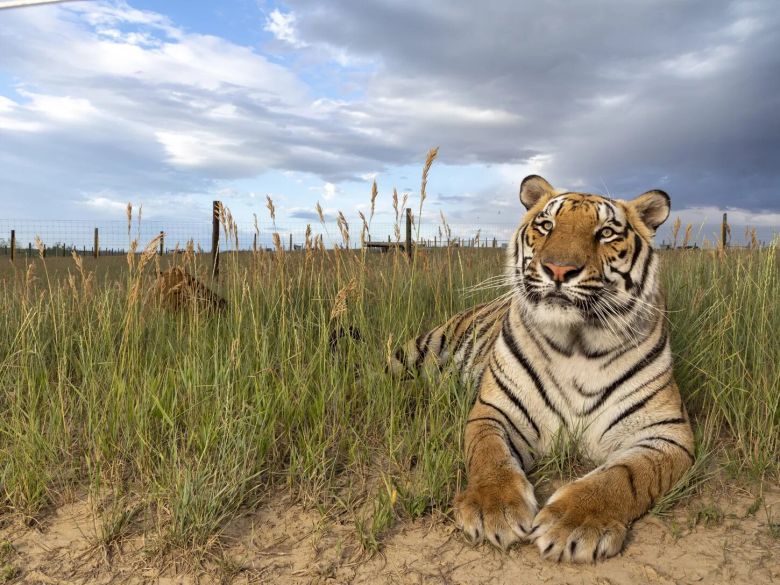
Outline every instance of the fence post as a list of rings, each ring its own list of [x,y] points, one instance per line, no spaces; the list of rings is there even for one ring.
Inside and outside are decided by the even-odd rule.
[[[15,230],[11,230],[10,249],[10,254],[12,263],[15,259],[16,237]]]
[[[727,213],[723,213],[722,223],[721,228],[721,237],[723,249],[725,250],[728,244],[727,240],[728,232]]]
[[[94,230],[93,254],[94,259],[99,257],[99,229],[96,227]]]
[[[213,277],[217,277],[219,272],[219,221],[221,206],[221,201],[213,201],[212,234],[212,267],[213,265],[212,273]]]
[[[412,212],[411,208],[406,208],[406,250],[408,258],[411,259],[412,257]]]
[[[160,231],[159,256],[160,255],[161,257],[164,253],[164,231]]]
[[[257,251],[257,233],[255,233],[253,237],[253,252],[256,253]]]
[[[291,232],[289,235],[289,251],[293,251],[293,235]]]

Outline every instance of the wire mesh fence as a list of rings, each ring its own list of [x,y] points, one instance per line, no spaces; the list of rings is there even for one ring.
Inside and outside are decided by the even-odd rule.
[[[22,257],[39,255],[39,245],[47,256],[69,255],[74,251],[83,254],[94,254],[96,241],[100,255],[125,254],[135,240],[137,250],[141,252],[148,243],[161,236],[161,249],[166,253],[182,250],[189,244],[196,250],[211,251],[213,226],[211,222],[169,222],[145,220],[141,222],[68,220],[48,221],[25,221],[0,219],[0,255],[10,254],[12,232],[16,254]],[[229,230],[220,224],[220,250],[270,250],[275,248],[275,233],[284,250],[302,249],[307,239],[314,241],[320,238],[325,248],[342,247],[359,248],[369,243],[405,243],[406,229],[403,223],[374,223],[367,228],[360,222],[341,224],[334,222],[307,223],[278,221],[274,224],[237,223]],[[501,247],[507,244],[516,226],[508,224],[466,225],[411,225],[411,238],[417,246],[430,247],[457,246],[484,247]]]
[[[67,220],[44,221],[0,219],[0,256],[10,256],[12,244],[17,257],[37,257],[40,249],[47,256],[68,256],[74,251],[82,255],[94,254],[96,246],[101,257],[127,253],[134,241],[139,252],[150,242],[160,237],[155,246],[165,253],[183,251],[189,244],[197,251],[212,252],[212,221],[191,222],[145,220],[141,221],[113,220],[109,221]],[[302,249],[306,241],[317,242],[319,238],[323,247],[330,249],[336,246],[356,249],[370,243],[377,246],[382,243],[403,245],[408,237],[403,216],[399,222],[376,222],[367,226],[360,220],[341,223],[336,221],[314,222],[290,221],[235,223],[230,230],[220,223],[220,250],[271,250],[279,246],[284,250]],[[417,247],[506,247],[517,226],[509,223],[449,224],[430,222],[417,222],[413,219],[409,227],[411,240]],[[717,246],[721,226],[714,224],[695,229],[667,226],[656,236],[656,245],[661,248],[680,247],[696,248]],[[777,236],[778,230],[774,228],[757,231],[749,226],[728,225],[727,245],[735,247],[760,247],[768,244]]]

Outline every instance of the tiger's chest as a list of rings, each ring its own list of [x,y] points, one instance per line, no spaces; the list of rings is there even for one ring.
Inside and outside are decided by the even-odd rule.
[[[493,367],[511,394],[509,401],[515,400],[529,412],[539,430],[538,452],[546,453],[562,440],[576,441],[580,450],[594,461],[602,461],[623,437],[615,433],[604,439],[605,430],[617,414],[633,405],[636,396],[671,368],[671,358],[665,334],[660,327],[640,343],[615,347],[610,351],[588,353],[576,348],[562,348],[546,342],[541,332],[505,327],[495,343]]]

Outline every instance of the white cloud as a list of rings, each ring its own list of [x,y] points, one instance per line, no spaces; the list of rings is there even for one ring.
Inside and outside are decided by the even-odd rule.
[[[327,182],[323,188],[323,196],[325,200],[330,200],[334,198],[338,192],[338,190],[335,184]]]
[[[690,223],[694,225],[719,224],[722,220],[723,213],[727,213],[729,224],[737,226],[760,226],[780,228],[780,213],[756,212],[739,208],[726,208],[722,209],[714,206],[705,206],[701,207],[691,207],[672,212],[671,221],[678,216],[683,224]]]
[[[92,195],[84,197],[86,198],[80,203],[85,206],[101,212],[105,212],[120,213],[126,211],[127,203],[126,201],[121,201],[101,195]]]
[[[99,114],[98,110],[92,105],[88,99],[65,96],[56,96],[39,94],[22,90],[18,92],[31,101],[24,107],[29,111],[35,114],[44,116],[54,121],[70,124],[88,121]]]
[[[277,9],[274,9],[266,20],[264,28],[266,31],[270,32],[279,40],[287,43],[297,48],[301,48],[307,45],[299,39],[295,24],[296,18],[294,12],[283,13]]]

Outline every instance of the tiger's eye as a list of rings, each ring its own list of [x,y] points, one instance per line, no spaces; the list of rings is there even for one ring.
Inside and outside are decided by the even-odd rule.
[[[548,231],[552,230],[553,226],[553,225],[552,221],[547,220],[541,223],[541,227],[546,231]]]
[[[599,238],[603,239],[611,237],[615,233],[612,229],[607,227],[602,229],[599,234]]]

